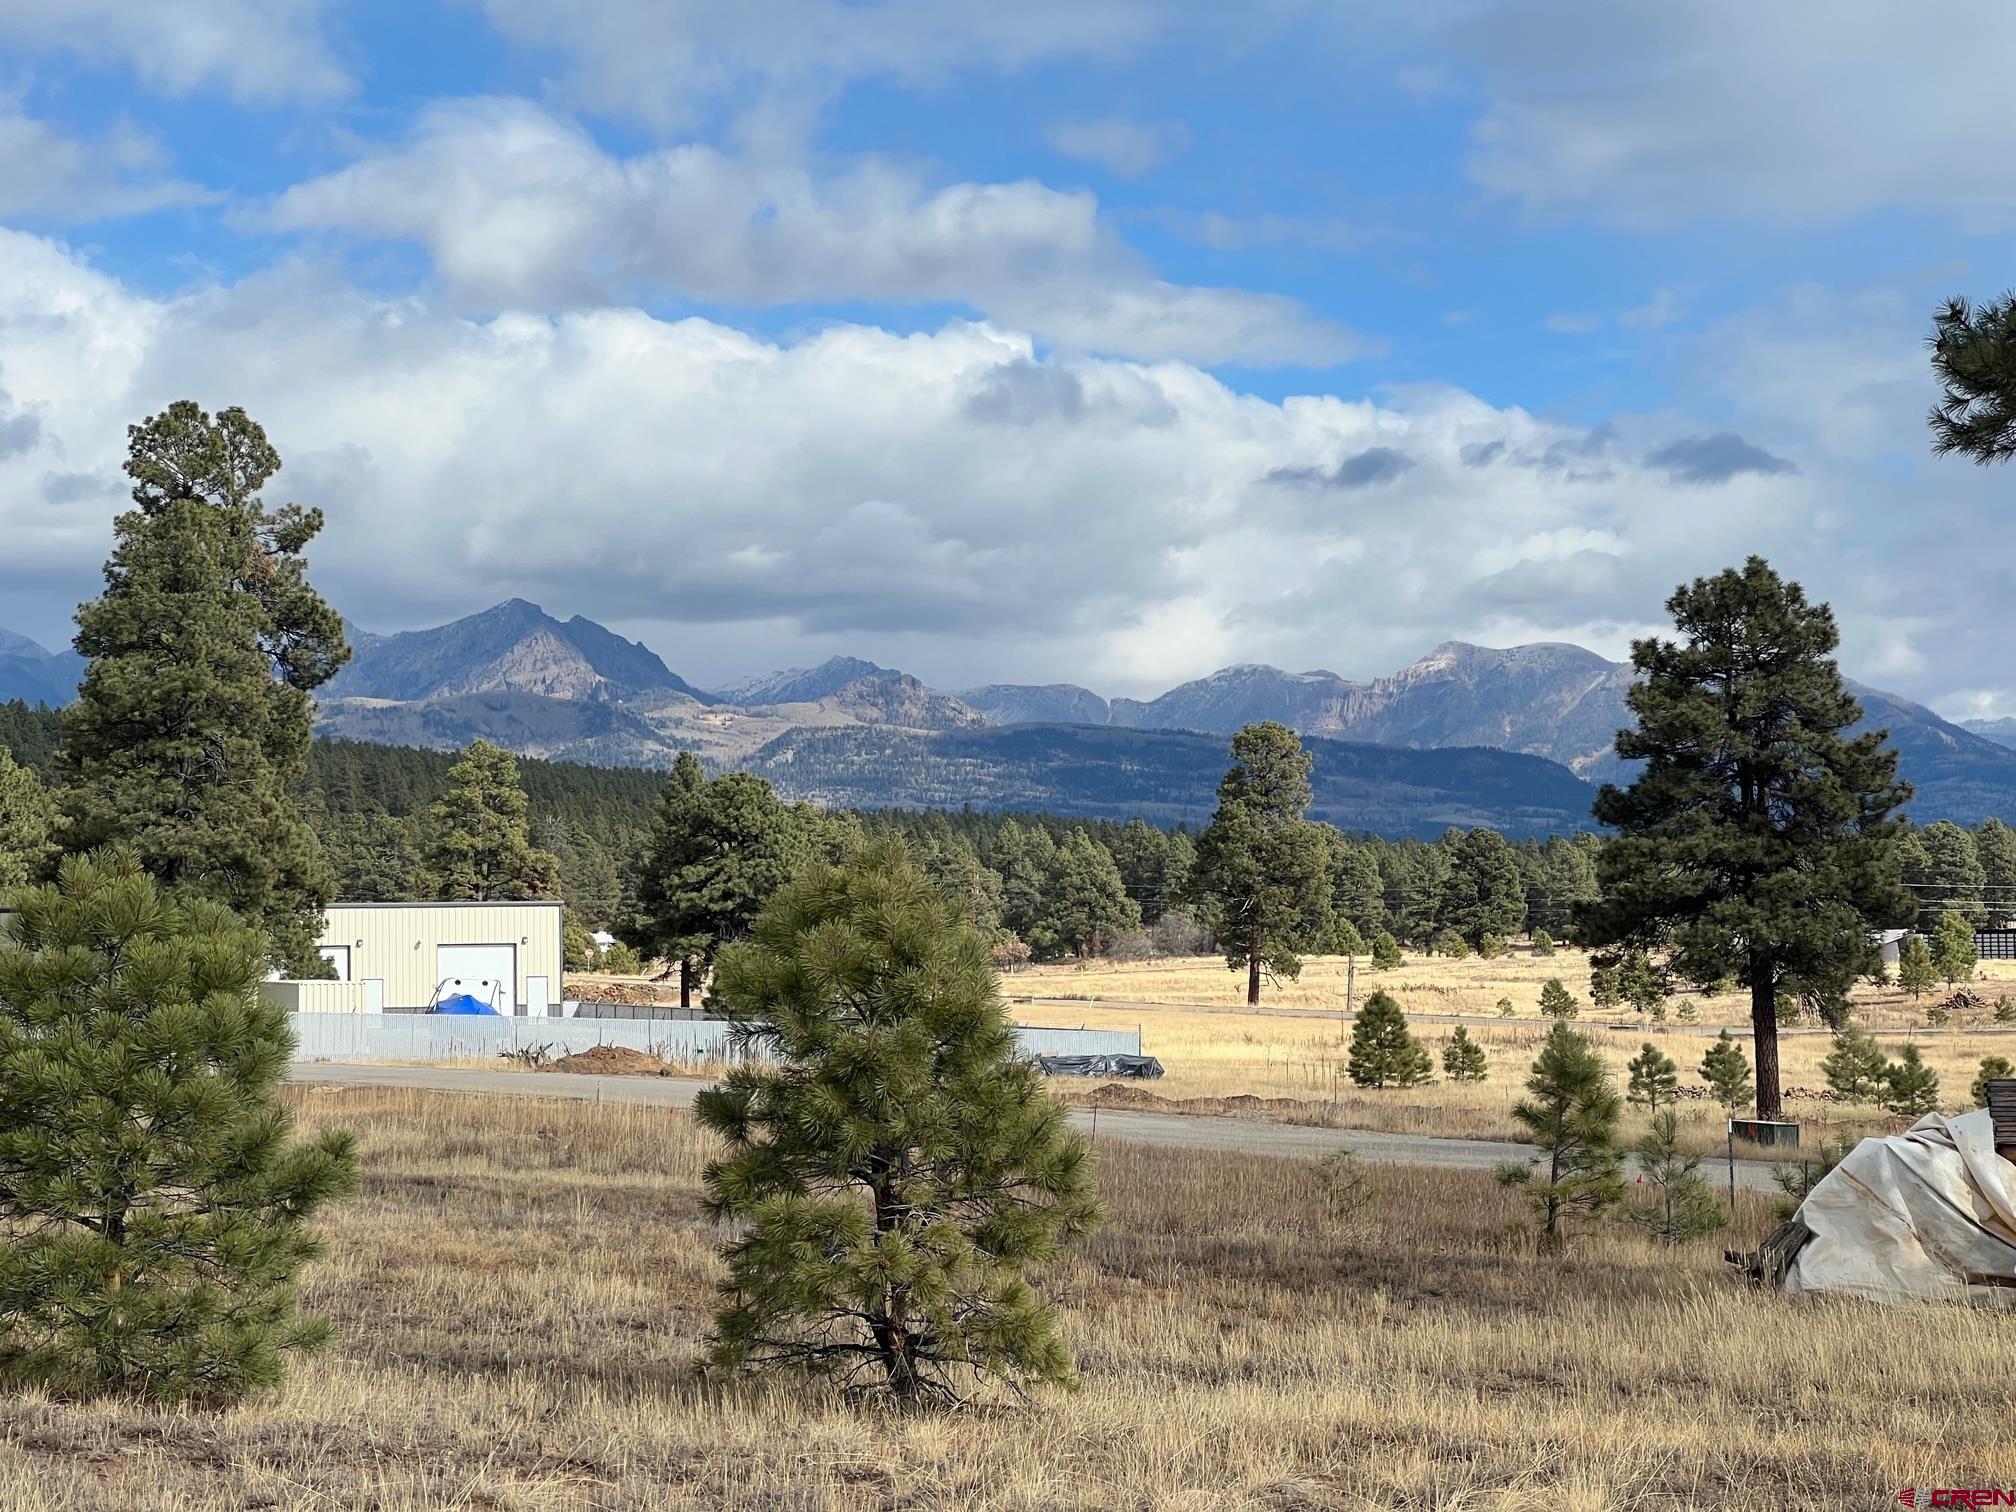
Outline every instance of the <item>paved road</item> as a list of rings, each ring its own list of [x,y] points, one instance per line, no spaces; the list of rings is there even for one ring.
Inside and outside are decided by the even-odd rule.
[[[1368,1162],[1456,1169],[1493,1169],[1504,1161],[1530,1158],[1534,1147],[1507,1142],[1305,1127],[1254,1120],[1074,1107],[1072,1123],[1099,1138],[1113,1138],[1173,1148],[1309,1157],[1348,1148]],[[709,1083],[693,1079],[620,1077],[331,1062],[293,1064],[288,1075],[295,1082],[396,1087],[684,1107]],[[1776,1191],[1769,1163],[1738,1161],[1737,1182],[1750,1190]],[[1702,1171],[1713,1182],[1725,1181],[1724,1167],[1710,1162]]]

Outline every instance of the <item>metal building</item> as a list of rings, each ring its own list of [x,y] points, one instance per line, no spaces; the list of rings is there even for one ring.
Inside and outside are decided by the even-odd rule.
[[[562,995],[562,902],[471,902],[335,903],[327,909],[319,950],[341,981],[355,986],[346,996],[363,1012],[423,1011],[441,998],[464,992],[506,1014],[543,1016],[556,1011]],[[297,1007],[314,1012],[305,999]]]

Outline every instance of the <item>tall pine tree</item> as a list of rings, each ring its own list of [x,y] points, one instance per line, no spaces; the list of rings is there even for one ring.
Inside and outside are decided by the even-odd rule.
[[[728,773],[709,781],[690,752],[678,757],[654,810],[652,834],[633,878],[633,912],[619,924],[618,935],[645,955],[680,962],[682,1005],[689,1005],[694,987],[710,968],[723,945],[748,933],[756,918],[778,889],[815,859],[810,815],[783,805],[766,781],[749,773]]]
[[[332,677],[349,655],[338,614],[308,585],[304,550],[323,525],[321,512],[287,504],[269,510],[260,492],[282,464],[263,431],[238,408],[212,416],[183,400],[128,431],[134,509],[118,517],[104,595],[79,609],[76,650],[90,661],[76,700],[63,715],[61,845],[74,854],[118,842],[162,881],[224,903],[265,933],[275,960],[298,973],[324,972],[315,949],[331,884],[316,838],[299,813],[296,794],[306,774],[312,722],[309,692]]]
[[[695,1104],[699,1119],[728,1143],[706,1174],[710,1208],[743,1226],[727,1246],[726,1307],[717,1320],[712,1360],[726,1369],[794,1368],[879,1384],[898,1400],[954,1402],[973,1375],[1070,1385],[1073,1367],[1052,1312],[1024,1274],[1100,1221],[1089,1150],[1031,1062],[1018,1054],[985,939],[960,923],[894,842],[879,842],[836,869],[820,866],[782,890],[758,919],[752,938],[723,952],[715,995],[744,1041],[767,1052],[766,1064],[739,1063]]]
[[[297,1313],[294,1278],[320,1248],[307,1223],[323,1204],[355,1187],[354,1140],[342,1132],[297,1140],[275,1093],[292,1050],[284,1012],[261,995],[265,940],[218,903],[169,895],[125,852],[64,859],[57,883],[21,892],[12,941],[0,947],[0,1383],[72,1396],[119,1394],[166,1402],[228,1400],[278,1381],[285,1352],[318,1344],[327,1327]]]
[[[1664,950],[1671,970],[1703,987],[1732,974],[1750,990],[1760,1117],[1782,1116],[1777,1030],[1780,998],[1789,994],[1836,1020],[1845,1011],[1846,993],[1869,959],[1869,930],[1908,918],[1911,907],[1899,880],[1895,810],[1909,795],[1883,731],[1846,735],[1862,714],[1831,657],[1838,641],[1832,613],[1754,556],[1743,567],[1681,587],[1668,602],[1680,640],[1641,640],[1632,650],[1640,679],[1627,696],[1638,725],[1618,733],[1618,755],[1645,763],[1629,788],[1603,787],[1595,815],[1620,832],[1597,857],[1604,897],[1583,910],[1582,927],[1591,942]]]
[[[1232,740],[1233,764],[1219,785],[1215,816],[1199,837],[1189,885],[1192,897],[1210,914],[1230,969],[1246,968],[1248,1004],[1258,1004],[1263,972],[1294,978],[1300,975],[1300,954],[1328,923],[1330,878],[1328,855],[1322,828],[1303,817],[1311,800],[1311,759],[1292,730],[1272,721],[1246,725]]]
[[[551,897],[558,891],[559,863],[551,853],[534,848],[530,838],[527,801],[515,755],[480,738],[467,747],[448,774],[448,785],[429,811],[422,860],[436,898],[455,901],[529,900]]]
[[[0,745],[0,896],[39,877],[55,846],[52,837],[56,818],[54,803],[33,771],[16,765],[8,748]]]
[[[476,903],[552,897],[560,884],[560,862],[534,845],[516,756],[486,740],[474,740],[448,772],[448,784],[427,812],[427,839],[420,858],[435,897]]]

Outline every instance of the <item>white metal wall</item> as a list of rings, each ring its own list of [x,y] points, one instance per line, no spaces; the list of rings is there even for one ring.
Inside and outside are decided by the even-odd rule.
[[[522,1010],[528,1001],[526,985],[528,978],[545,978],[549,999],[559,995],[562,972],[561,905],[557,903],[465,903],[335,904],[326,911],[321,947],[348,949],[351,982],[382,982],[382,1005],[390,1011],[423,1009],[432,1002],[442,974],[440,946],[511,946],[513,966],[507,1011]]]
[[[364,986],[360,982],[289,979],[261,983],[261,993],[291,1014],[350,1017],[370,1011]]]

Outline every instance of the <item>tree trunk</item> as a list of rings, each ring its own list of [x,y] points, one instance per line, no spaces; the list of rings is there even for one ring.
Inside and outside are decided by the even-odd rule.
[[[1247,1000],[1250,1007],[1260,1002],[1262,929],[1257,917],[1249,928],[1248,951],[1248,977]]]
[[[1777,1120],[1783,1117],[1776,1007],[1775,973],[1766,963],[1752,963],[1752,1014],[1755,1058],[1755,1081],[1758,1118]]]
[[[690,957],[682,957],[679,963],[680,991],[680,1007],[690,1009],[692,988],[692,961]]]

